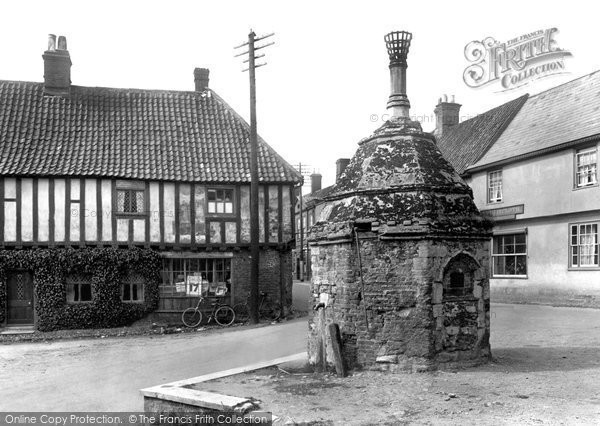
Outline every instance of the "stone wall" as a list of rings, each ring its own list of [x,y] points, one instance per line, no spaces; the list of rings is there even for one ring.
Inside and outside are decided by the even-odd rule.
[[[310,322],[309,333],[309,356],[311,364],[322,365],[324,353],[327,364],[331,365],[333,357],[325,331],[327,323],[336,322],[340,326],[345,361],[350,368],[374,368],[388,370],[423,371],[434,368],[440,363],[463,363],[484,361],[489,355],[489,285],[488,268],[489,244],[487,240],[447,239],[443,241],[431,239],[382,240],[366,232],[360,243],[364,290],[360,277],[355,242],[345,242],[312,246],[313,281],[312,288],[314,305],[323,302],[328,306],[318,310]],[[456,296],[445,296],[444,280],[448,281],[448,273],[462,271],[468,288]]]

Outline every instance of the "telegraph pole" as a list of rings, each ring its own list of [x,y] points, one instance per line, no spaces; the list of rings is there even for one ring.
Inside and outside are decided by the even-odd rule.
[[[266,63],[256,64],[255,60],[264,56],[264,54],[256,55],[255,51],[271,45],[275,42],[268,43],[261,46],[255,46],[255,43],[270,37],[275,34],[271,34],[257,38],[255,33],[251,30],[248,36],[248,41],[234,48],[235,49],[241,48],[247,46],[248,50],[239,54],[234,57],[249,55],[242,63],[248,63],[248,67],[242,71],[249,71],[250,97],[250,161],[251,177],[250,200],[250,253],[251,259],[250,282],[250,295],[249,310],[251,323],[256,324],[259,322],[259,314],[258,310],[259,298],[259,215],[258,182],[259,178],[258,171],[258,148],[256,114],[256,89],[255,72],[256,68],[266,65]]]

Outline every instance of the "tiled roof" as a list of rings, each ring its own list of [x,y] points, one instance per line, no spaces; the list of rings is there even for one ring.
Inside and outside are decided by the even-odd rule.
[[[528,95],[522,96],[461,123],[448,129],[437,141],[438,146],[443,155],[452,165],[459,174],[463,174],[465,170],[479,160],[482,156],[497,139],[526,101]]]
[[[593,73],[548,90],[530,97],[506,129],[489,150],[473,167],[485,166],[496,162],[552,148],[561,144],[600,134],[600,70]]]
[[[250,181],[249,156],[249,128],[246,122],[213,91],[187,92],[71,86],[70,96],[44,96],[42,83],[7,81],[0,81],[0,175],[86,176],[111,177],[154,180],[233,183]],[[264,182],[301,182],[302,176],[261,139],[259,143],[259,179]]]
[[[314,207],[320,203],[326,196],[333,192],[335,185],[331,185],[321,189],[312,193],[305,195],[303,199],[304,203],[303,207],[305,211],[306,210]]]

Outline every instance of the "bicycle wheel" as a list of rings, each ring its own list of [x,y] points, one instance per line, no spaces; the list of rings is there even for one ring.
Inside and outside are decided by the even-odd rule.
[[[218,308],[215,312],[214,316],[215,320],[219,325],[224,326],[229,326],[234,322],[236,315],[233,309],[229,306],[225,305]]]
[[[182,321],[186,327],[196,327],[201,323],[202,319],[202,313],[198,309],[194,308],[187,308],[182,315]]]
[[[260,316],[269,320],[274,321],[278,320],[281,315],[281,310],[278,305],[268,301],[264,302],[260,309]]]
[[[249,311],[247,305],[244,303],[239,303],[235,305],[234,305],[233,309],[235,313],[235,319],[239,322],[244,322],[248,321],[249,317]]]

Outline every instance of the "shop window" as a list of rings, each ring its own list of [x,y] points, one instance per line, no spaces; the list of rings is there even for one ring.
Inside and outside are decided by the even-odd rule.
[[[93,300],[92,283],[91,275],[73,274],[66,277],[67,298],[67,302],[72,303],[89,302]]]
[[[231,258],[165,258],[163,260],[161,292],[164,294],[193,295],[217,296],[223,296],[231,291]]]

